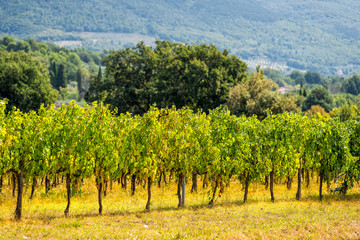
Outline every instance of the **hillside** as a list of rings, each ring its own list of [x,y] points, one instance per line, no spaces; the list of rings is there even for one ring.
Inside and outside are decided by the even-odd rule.
[[[360,18],[358,14],[360,10],[360,3],[355,0],[318,0],[314,1],[306,0],[299,1],[277,0],[270,1],[260,0],[255,1],[241,0],[203,0],[199,1],[189,0],[174,1],[156,0],[143,1],[137,0],[130,1],[118,0],[68,0],[58,1],[36,0],[2,1],[0,9],[0,34],[6,34],[23,38],[33,37],[40,40],[80,40],[84,46],[94,49],[122,47],[141,39],[157,39],[198,43],[205,42],[214,44],[221,48],[225,48],[253,64],[269,65],[277,63],[284,72],[289,67],[317,71],[326,74],[334,74],[340,70],[346,75],[360,73],[360,61],[358,57],[360,52]],[[114,33],[141,34],[136,40],[128,40],[120,37]],[[104,37],[102,33],[113,33],[113,38]]]

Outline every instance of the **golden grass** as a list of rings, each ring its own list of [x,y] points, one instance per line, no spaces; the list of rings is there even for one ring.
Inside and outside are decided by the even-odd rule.
[[[153,186],[151,212],[144,211],[147,198],[146,191],[138,185],[135,196],[130,196],[130,191],[123,191],[119,185],[115,184],[104,200],[104,214],[99,217],[96,190],[94,180],[87,180],[82,189],[81,196],[77,195],[72,198],[69,217],[65,218],[63,212],[66,206],[66,199],[64,186],[53,189],[45,196],[42,185],[37,189],[34,200],[28,200],[30,190],[27,189],[23,204],[23,220],[14,222],[13,217],[16,201],[11,195],[11,191],[7,185],[0,196],[0,239],[360,239],[360,187],[356,186],[344,197],[337,194],[326,193],[322,202],[318,201],[318,187],[314,182],[309,189],[303,188],[303,200],[295,201],[296,187],[295,183],[290,191],[283,185],[275,185],[275,203],[271,203],[269,192],[264,190],[264,186],[259,184],[251,184],[248,203],[242,204],[243,192],[238,182],[233,182],[223,195],[217,199],[213,207],[208,206],[208,189],[200,189],[196,195],[189,192],[191,185],[187,185],[185,209],[178,209],[175,183],[160,188]]]

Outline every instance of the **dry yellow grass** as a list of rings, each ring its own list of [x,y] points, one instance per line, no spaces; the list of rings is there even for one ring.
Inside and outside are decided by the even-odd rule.
[[[47,196],[43,192],[43,187],[37,189],[34,200],[28,200],[29,188],[24,199],[23,219],[17,222],[13,220],[13,212],[15,208],[16,201],[11,195],[11,191],[7,186],[0,195],[0,239],[7,239],[360,239],[360,189],[358,185],[344,197],[337,194],[326,193],[324,200],[319,202],[317,192],[317,184],[312,184],[309,189],[303,188],[303,200],[295,201],[296,188],[294,183],[292,190],[287,190],[284,185],[276,185],[275,190],[276,203],[270,203],[270,193],[264,190],[264,186],[259,184],[251,184],[248,203],[242,204],[243,192],[239,183],[233,182],[223,195],[217,199],[213,207],[208,206],[208,189],[200,189],[196,195],[189,192],[191,186],[187,184],[186,201],[185,209],[177,209],[176,185],[172,183],[168,186],[160,188],[153,186],[152,212],[144,212],[147,198],[145,190],[138,186],[135,196],[130,196],[130,192],[122,190],[119,185],[115,184],[104,200],[104,214],[99,217],[96,190],[94,181],[88,179],[82,189],[81,195],[77,195],[72,198],[69,218],[64,218],[63,211],[66,206],[66,199],[64,186],[52,189]]]

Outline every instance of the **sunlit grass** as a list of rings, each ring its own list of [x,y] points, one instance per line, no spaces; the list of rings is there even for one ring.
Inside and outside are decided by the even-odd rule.
[[[243,193],[241,184],[237,182],[232,182],[230,187],[216,201],[213,207],[208,206],[209,197],[208,193],[209,189],[202,189],[199,181],[199,189],[197,194],[190,193],[191,184],[187,185],[185,208],[181,209],[177,208],[176,184],[172,183],[165,187],[153,186],[151,212],[145,212],[147,197],[146,190],[137,185],[136,195],[131,196],[129,187],[125,192],[116,182],[103,200],[104,209],[102,217],[98,215],[97,194],[94,180],[86,180],[81,193],[72,198],[69,217],[65,218],[63,212],[66,206],[66,200],[65,189],[63,185],[53,189],[46,195],[43,186],[37,187],[33,201],[29,200],[30,188],[26,190],[23,206],[23,219],[17,222],[13,220],[16,199],[12,197],[10,187],[6,186],[0,196],[0,239],[34,239],[38,238],[59,239],[181,239],[275,239],[283,238],[290,239],[360,239],[360,189],[358,185],[349,192],[347,196],[326,192],[323,202],[318,201],[318,187],[316,183],[311,184],[309,189],[303,187],[303,197],[301,201],[295,201],[296,187],[295,182],[291,190],[287,190],[285,185],[275,185],[275,203],[271,203],[269,191],[264,189],[264,185],[252,183],[247,203],[242,203]]]

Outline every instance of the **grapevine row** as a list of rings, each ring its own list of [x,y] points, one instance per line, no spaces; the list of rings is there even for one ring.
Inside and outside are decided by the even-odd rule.
[[[274,190],[274,179],[286,179],[298,178],[297,200],[301,198],[302,173],[316,172],[320,178],[319,195],[322,199],[322,184],[337,179],[344,194],[360,177],[359,144],[360,124],[355,121],[343,123],[334,119],[322,120],[299,114],[286,113],[277,115],[271,115],[261,122],[255,117],[236,117],[224,108],[215,109],[208,114],[200,112],[195,113],[187,108],[179,109],[159,109],[152,107],[144,116],[112,113],[107,107],[95,102],[90,106],[80,107],[73,102],[56,110],[54,106],[43,107],[37,112],[23,113],[16,109],[6,114],[5,109],[6,103],[0,102],[0,176],[12,173],[16,175],[17,187],[17,205],[14,218],[21,219],[22,199],[24,182],[32,182],[34,186],[37,179],[43,178],[47,180],[59,176],[65,177],[68,200],[65,215],[69,213],[71,196],[71,186],[85,178],[94,178],[98,191],[99,213],[102,214],[102,197],[106,180],[131,178],[133,193],[135,189],[135,178],[147,180],[148,198],[146,209],[150,211],[151,189],[154,181],[158,181],[168,173],[174,173],[178,182],[179,208],[185,205],[185,178],[192,176],[194,184],[192,190],[196,190],[196,177],[202,173],[211,184],[212,188],[210,203],[213,203],[216,195],[234,176],[245,184],[244,199],[246,202],[250,183],[268,179],[270,187],[271,201],[275,201]]]

